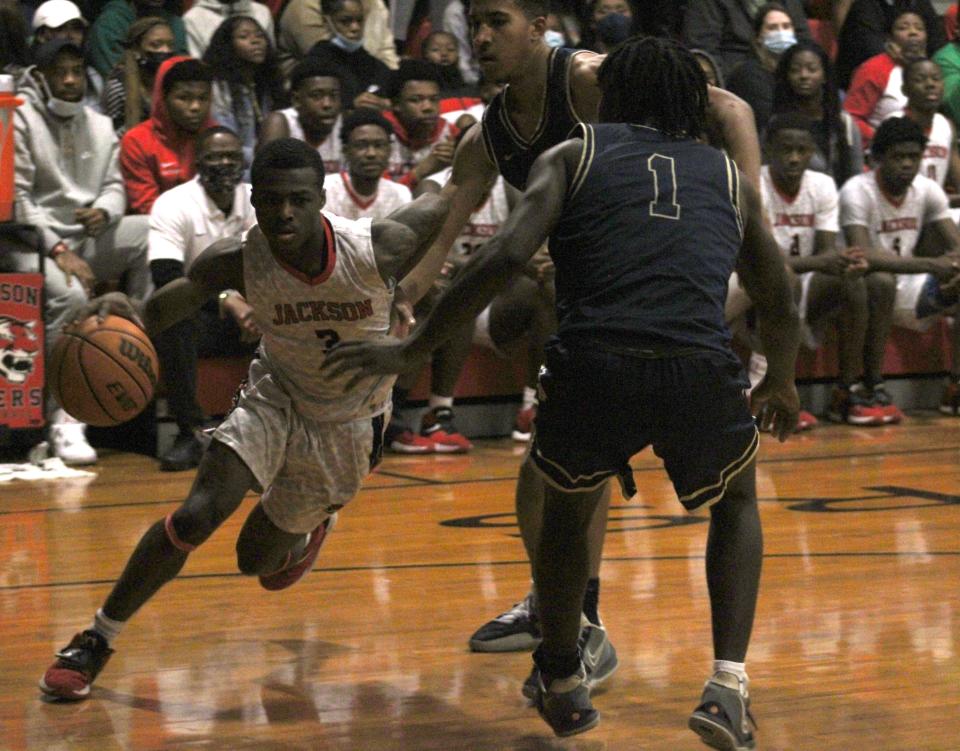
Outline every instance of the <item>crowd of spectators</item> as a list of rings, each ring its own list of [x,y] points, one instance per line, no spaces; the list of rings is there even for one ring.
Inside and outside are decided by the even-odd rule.
[[[249,170],[256,148],[276,138],[299,138],[318,150],[328,171],[327,210],[352,218],[383,216],[425,190],[437,190],[447,181],[459,135],[478,121],[500,85],[483,79],[471,48],[467,0],[276,0],[48,0],[40,4],[0,1],[0,66],[15,77],[25,104],[16,112],[16,218],[39,228],[51,261],[47,275],[48,341],[53,341],[72,305],[103,289],[121,289],[137,299],[184,274],[197,254],[214,241],[240,237],[256,220],[250,205]],[[838,323],[842,371],[830,416],[859,424],[893,423],[901,417],[881,382],[880,363],[890,323],[906,321],[901,291],[919,285],[927,323],[949,307],[953,256],[960,248],[952,205],[960,205],[956,126],[960,111],[960,60],[954,3],[942,18],[929,0],[556,0],[545,24],[545,44],[608,51],[634,32],[677,36],[695,51],[711,84],[727,88],[751,104],[765,149],[761,185],[771,226],[797,278],[798,298],[811,326],[812,347],[825,320]],[[418,430],[396,419],[387,440],[397,451],[467,451],[470,445],[452,423],[452,393],[471,341],[484,342],[502,356],[506,340],[526,342],[512,355],[532,364],[515,435],[526,437],[534,410],[537,349],[549,331],[551,278],[542,262],[513,300],[510,314],[527,328],[506,333],[493,310],[451,350],[434,358],[430,410]],[[194,398],[198,357],[251,353],[259,333],[241,294],[225,289],[218,302],[157,340],[172,415],[180,432],[160,464],[171,471],[197,465],[200,433],[207,419]],[[514,196],[498,182],[470,226],[479,235],[456,243],[445,276],[503,222]],[[51,441],[56,454],[75,464],[96,461],[81,425],[50,403]],[[738,300],[733,279],[729,317],[749,345],[749,324],[736,325],[750,301]],[[958,414],[960,389],[956,375],[945,392],[942,411]],[[915,156],[920,173],[903,184]],[[751,370],[763,371],[759,353]]]

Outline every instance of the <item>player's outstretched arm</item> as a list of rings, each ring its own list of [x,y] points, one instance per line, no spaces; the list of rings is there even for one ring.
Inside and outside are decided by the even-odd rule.
[[[235,289],[242,292],[244,288],[241,242],[239,238],[230,238],[215,242],[201,253],[191,265],[187,275],[165,285],[154,293],[145,303],[144,320],[147,332],[152,336],[193,315],[209,300],[225,289]]]
[[[371,229],[374,253],[381,278],[387,283],[391,280],[402,280],[420,261],[429,247],[435,242],[449,210],[449,199],[437,194],[425,193],[410,203],[398,209],[382,220],[373,222]]]
[[[760,178],[761,156],[755,118],[751,106],[732,93],[716,87],[708,86],[708,118],[721,138],[723,147],[755,189],[760,190]]]
[[[737,267],[739,278],[754,304],[757,314],[758,331],[768,363],[766,378],[753,392],[752,405],[761,417],[762,426],[769,429],[783,441],[796,427],[799,408],[799,401],[794,383],[795,364],[799,343],[799,319],[787,271],[777,244],[765,226],[759,196],[750,184],[740,177],[740,205],[744,228],[744,235]]]
[[[449,201],[446,218],[437,235],[415,267],[403,277],[400,287],[410,301],[414,304],[424,296],[439,275],[451,247],[497,175],[495,168],[487,156],[482,142],[481,127],[477,125],[471,128],[463,137],[455,154],[451,178],[440,192],[440,196]]]
[[[533,166],[525,193],[498,233],[473,254],[451,285],[443,294],[429,317],[415,333],[403,342],[369,343],[349,342],[338,345],[328,354],[323,366],[333,376],[352,370],[360,371],[345,387],[349,390],[362,375],[403,373],[418,367],[446,338],[470,321],[523,269],[548,236],[560,216],[570,179],[574,175],[582,150],[582,140],[572,140],[559,145],[542,154]]]

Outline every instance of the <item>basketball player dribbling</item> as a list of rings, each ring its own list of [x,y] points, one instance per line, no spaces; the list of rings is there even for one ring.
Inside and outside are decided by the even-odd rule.
[[[549,6],[546,0],[471,0],[469,11],[473,47],[485,80],[507,85],[491,102],[479,128],[470,129],[456,153],[452,176],[441,193],[450,199],[450,212],[438,239],[422,264],[400,287],[413,302],[420,299],[439,274],[450,248],[498,172],[513,187],[524,190],[531,165],[542,152],[566,139],[578,122],[595,122],[600,94],[596,75],[604,56],[592,52],[549,48],[543,40]],[[712,141],[724,146],[753,185],[759,186],[760,154],[752,110],[741,100],[726,91],[710,87],[707,131]],[[588,682],[595,686],[613,673],[619,662],[598,614],[600,564],[609,504],[609,494],[601,502],[590,531],[590,578],[583,603],[584,627],[582,635],[587,661]],[[489,652],[532,649],[540,640],[535,581],[528,595],[513,608],[480,627],[468,640],[471,650]],[[521,534],[529,560],[533,561],[541,530],[543,483],[526,459],[521,467],[516,490],[516,510]],[[530,695],[535,682],[532,674],[523,692]]]
[[[650,444],[661,459],[686,510],[711,509],[706,561],[714,641],[714,668],[688,724],[709,746],[728,751],[754,748],[745,659],[755,612],[762,556],[762,537],[754,482],[758,434],[745,393],[748,382],[731,345],[723,314],[728,281],[735,266],[757,308],[758,331],[770,363],[765,380],[752,393],[762,426],[784,440],[796,425],[799,405],[793,378],[800,327],[788,276],[776,243],[765,227],[758,193],[726,155],[700,142],[706,123],[707,89],[704,75],[693,54],[671,41],[650,38],[629,40],[606,58],[599,71],[601,126],[580,125],[573,138],[545,152],[532,167],[524,196],[499,233],[472,256],[425,323],[405,341],[338,344],[323,365],[336,379],[353,370],[358,383],[376,373],[405,372],[416,368],[445,337],[476,315],[548,239],[556,270],[558,333],[548,346],[529,466],[544,480],[543,532],[533,561],[543,639],[534,654],[535,706],[558,736],[574,735],[596,726],[600,716],[591,703],[587,673],[580,648],[581,606],[588,579],[588,529],[609,478],[618,477],[625,489],[631,484],[629,459]]]
[[[147,305],[146,321],[153,332],[189,315],[227,286],[242,288],[263,334],[261,347],[232,411],[214,433],[188,497],[178,509],[152,525],[141,539],[90,628],[76,635],[39,682],[43,693],[60,699],[86,699],[94,680],[113,652],[111,643],[127,620],[182,568],[188,556],[233,513],[251,488],[263,493],[246,520],[237,542],[238,567],[244,574],[257,576],[268,591],[287,588],[309,571],[338,511],[354,497],[365,475],[379,460],[393,378],[370,377],[345,394],[342,379],[331,379],[317,367],[330,347],[342,338],[374,340],[388,335],[395,283],[412,269],[434,238],[445,214],[446,200],[427,195],[379,221],[363,219],[356,222],[322,214],[324,169],[320,155],[303,141],[281,138],[260,149],[252,166],[252,199],[258,222],[241,243],[221,240],[194,262],[189,279],[178,279],[157,292]]]

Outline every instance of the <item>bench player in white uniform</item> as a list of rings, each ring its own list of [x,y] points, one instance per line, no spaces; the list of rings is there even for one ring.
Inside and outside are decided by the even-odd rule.
[[[885,121],[876,132],[871,149],[874,171],[849,179],[840,192],[840,219],[848,245],[865,250],[868,269],[867,284],[887,290],[874,299],[866,338],[864,360],[864,388],[872,398],[873,405],[883,411],[885,422],[895,422],[903,417],[883,387],[881,369],[886,340],[892,323],[915,330],[927,329],[935,316],[948,312],[955,300],[951,282],[958,272],[957,255],[960,251],[960,232],[950,217],[947,196],[936,182],[918,173],[926,141],[921,126],[907,118],[893,118]],[[956,415],[956,384],[960,377],[958,330],[955,322],[952,328],[953,357],[951,382],[944,395],[944,410]]]
[[[316,148],[324,162],[325,171],[329,174],[338,172],[342,165],[341,141],[340,132],[342,120],[341,83],[336,71],[308,57],[296,65],[291,72],[290,87],[292,106],[269,114],[263,125],[259,145],[263,145],[276,139],[289,137],[304,141]]]
[[[323,215],[323,165],[318,153],[302,141],[282,138],[263,147],[254,159],[252,200],[259,222],[242,241],[220,241],[201,254],[186,277],[166,285],[147,306],[147,320],[156,331],[191,313],[224,286],[242,286],[263,334],[259,358],[254,360],[233,410],[215,432],[186,501],[174,512],[153,524],[144,535],[90,628],[76,635],[39,682],[44,693],[66,699],[86,699],[91,684],[113,652],[109,645],[126,621],[182,568],[190,552],[205,541],[237,508],[250,488],[264,493],[245,522],[236,544],[240,572],[259,576],[263,587],[273,590],[290,586],[310,569],[329,528],[332,516],[356,494],[365,475],[379,459],[384,413],[389,410],[393,377],[368,377],[345,389],[350,379],[331,378],[319,369],[327,350],[340,339],[378,339],[388,334],[395,283],[407,274],[435,238],[447,210],[445,200],[427,195],[383,221],[350,221]]]
[[[345,118],[341,127],[342,151],[345,163],[339,172],[327,176],[324,183],[326,195],[325,211],[353,220],[364,218],[381,219],[413,200],[410,190],[405,186],[383,177],[388,165],[393,135],[392,125],[377,111],[369,109],[357,109]]]
[[[948,118],[939,112],[943,100],[944,86],[942,71],[936,63],[928,59],[919,59],[906,64],[903,73],[903,91],[908,101],[906,108],[893,113],[891,117],[907,117],[918,123],[925,133],[927,140],[919,173],[935,181],[942,188],[946,188],[947,180],[955,188],[960,182],[960,157],[957,152],[955,127]]]

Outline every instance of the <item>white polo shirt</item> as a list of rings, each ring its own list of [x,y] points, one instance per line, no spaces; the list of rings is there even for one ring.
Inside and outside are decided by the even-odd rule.
[[[241,182],[235,189],[233,205],[229,215],[225,215],[208,196],[199,181],[199,176],[161,194],[155,202],[149,216],[148,262],[163,259],[169,259],[183,262],[185,272],[199,254],[216,241],[232,237],[239,237],[257,223],[254,211],[250,201],[251,185]]]

